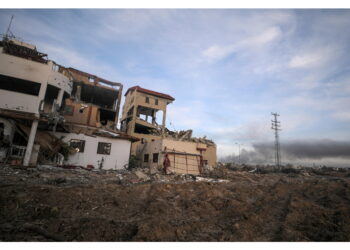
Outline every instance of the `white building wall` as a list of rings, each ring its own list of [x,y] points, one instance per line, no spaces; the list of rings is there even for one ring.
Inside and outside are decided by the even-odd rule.
[[[103,169],[123,169],[124,165],[128,164],[130,155],[131,142],[129,140],[119,139],[115,139],[97,136],[96,137],[88,136],[83,134],[67,133],[58,133],[53,133],[58,137],[64,136],[63,141],[68,143],[72,139],[77,139],[85,141],[85,147],[83,153],[79,152],[73,155],[70,155],[68,160],[64,162],[67,164],[78,165],[86,167],[88,165],[92,165],[98,169],[99,163],[104,157]],[[97,154],[98,142],[112,143],[110,155]]]
[[[72,87],[72,85],[68,78],[53,69],[54,62],[50,61],[46,64],[37,62],[14,56],[3,53],[3,48],[0,48],[0,74],[7,76],[26,80],[39,83],[41,84],[41,88],[39,96],[31,95],[10,91],[0,89],[0,108],[25,112],[33,113],[38,115],[40,102],[44,99],[47,85],[48,83],[61,89],[70,94]]]

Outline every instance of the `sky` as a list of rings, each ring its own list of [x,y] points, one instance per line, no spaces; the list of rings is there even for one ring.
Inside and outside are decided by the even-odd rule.
[[[11,15],[15,15],[11,28],[14,35],[25,41],[36,45],[38,50],[48,54],[50,59],[64,66],[76,68],[124,85],[124,93],[130,87],[137,85],[173,96],[176,100],[167,107],[167,127],[172,130],[194,129],[194,136],[206,136],[216,142],[219,159],[237,159],[239,143],[241,148],[242,160],[245,153],[247,163],[257,162],[264,164],[273,163],[273,145],[274,135],[271,129],[271,112],[279,112],[282,129],[280,133],[282,156],[282,163],[297,162],[301,164],[325,164],[350,166],[350,31],[350,9],[319,10],[315,9],[164,9],[23,9],[0,9],[0,32],[5,34]]]

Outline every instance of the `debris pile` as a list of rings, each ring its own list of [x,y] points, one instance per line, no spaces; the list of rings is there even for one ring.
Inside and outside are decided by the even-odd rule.
[[[206,136],[201,137],[197,138],[198,137],[192,137],[192,135],[193,131],[190,129],[188,130],[172,131],[167,128],[165,128],[164,135],[165,133],[165,138],[170,138],[181,141],[188,141],[192,142],[203,143],[209,145],[215,145],[215,143],[211,140],[206,138]],[[162,133],[161,129],[150,129],[151,134],[160,136],[163,134]]]

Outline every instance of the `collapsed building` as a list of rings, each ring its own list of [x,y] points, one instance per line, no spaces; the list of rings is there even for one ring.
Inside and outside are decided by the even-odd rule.
[[[139,141],[132,143],[132,149],[131,153],[137,157],[140,161],[141,166],[148,168],[152,171],[161,169],[182,174],[201,174],[205,168],[216,164],[216,146],[214,142],[205,138],[196,138],[192,137],[192,130],[175,132],[166,128],[166,117],[167,105],[172,103],[176,99],[169,95],[142,88],[139,86],[135,86],[128,89],[126,93],[121,122],[121,130],[132,136],[140,139]]]
[[[66,68],[48,59],[46,54],[39,52],[34,45],[22,42],[12,37],[5,36],[0,45],[0,161],[5,162],[16,160],[25,166],[34,165],[39,161],[45,163],[77,165],[85,167],[112,168],[123,168],[128,162],[130,153],[131,143],[139,140],[116,129],[117,125],[123,84],[109,81],[93,75],[71,68]]]

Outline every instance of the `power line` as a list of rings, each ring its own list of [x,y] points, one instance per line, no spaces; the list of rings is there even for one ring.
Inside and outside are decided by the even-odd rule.
[[[277,113],[272,113],[270,114],[274,116],[274,119],[270,121],[272,122],[271,127],[274,131],[275,137],[275,163],[277,167],[280,167],[281,165],[281,156],[280,151],[279,134],[278,130],[279,131],[281,130],[281,126],[280,121],[277,120],[277,116],[281,116]]]

